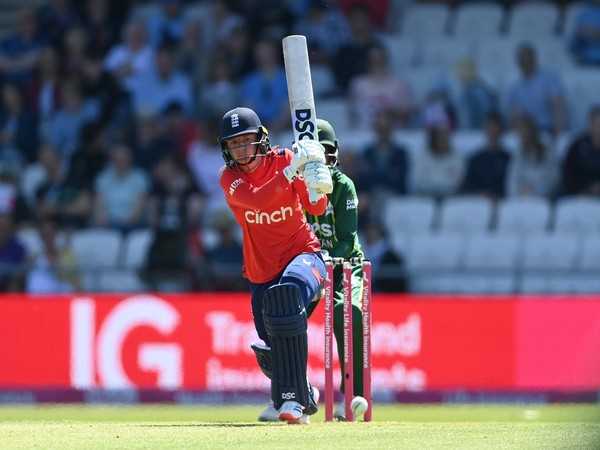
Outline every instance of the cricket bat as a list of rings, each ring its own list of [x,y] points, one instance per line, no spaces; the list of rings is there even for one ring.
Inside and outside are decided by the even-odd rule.
[[[284,61],[294,140],[296,143],[303,139],[309,139],[318,140],[317,121],[310,68],[306,37],[302,35],[289,35],[282,40]],[[309,190],[309,201],[314,204],[318,201],[319,194],[313,190]],[[316,164],[310,162],[306,164]]]

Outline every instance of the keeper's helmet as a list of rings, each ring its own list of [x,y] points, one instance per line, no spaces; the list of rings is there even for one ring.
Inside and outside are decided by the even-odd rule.
[[[269,150],[270,146],[268,134],[268,130],[263,126],[257,114],[252,109],[244,107],[239,107],[231,110],[224,114],[222,121],[219,142],[222,152],[223,158],[227,166],[231,167],[238,163],[232,157],[227,147],[226,140],[245,134],[254,133],[258,134],[256,143],[257,147],[257,153],[264,154]],[[246,163],[247,165],[257,157],[256,156]]]
[[[325,147],[326,164],[332,167],[337,166],[338,160],[339,144],[333,126],[327,121],[323,119],[317,119],[318,138],[320,143]]]

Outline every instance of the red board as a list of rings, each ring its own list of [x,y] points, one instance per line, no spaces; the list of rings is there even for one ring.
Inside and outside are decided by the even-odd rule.
[[[0,299],[0,385],[5,388],[73,387],[78,388],[175,388],[220,390],[267,389],[267,381],[258,368],[248,344],[256,338],[247,294],[158,295],[140,294],[136,295],[105,295],[45,297],[9,296]],[[408,390],[413,391],[455,389],[600,389],[600,297],[559,299],[461,297],[376,295],[373,304],[372,352],[374,389]],[[320,307],[310,321],[309,339],[311,380],[323,384],[323,332],[322,311]]]

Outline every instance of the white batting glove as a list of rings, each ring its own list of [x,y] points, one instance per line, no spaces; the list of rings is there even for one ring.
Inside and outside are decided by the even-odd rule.
[[[330,194],[333,190],[333,183],[329,167],[320,162],[309,162],[304,166],[303,175],[305,183],[309,190],[322,194]]]
[[[298,172],[302,170],[305,164],[310,161],[316,161],[325,163],[325,151],[323,146],[318,141],[305,139],[293,144],[292,147],[293,156],[289,166],[284,169],[284,174],[290,183],[294,179]]]

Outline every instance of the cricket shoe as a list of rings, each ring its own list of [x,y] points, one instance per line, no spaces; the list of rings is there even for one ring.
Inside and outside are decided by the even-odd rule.
[[[279,420],[287,422],[289,424],[309,424],[309,416],[304,414],[304,407],[299,403],[295,401],[285,401],[279,411]]]
[[[273,402],[271,401],[266,408],[262,411],[258,417],[258,421],[263,422],[278,422],[279,420],[279,412],[274,406]]]

